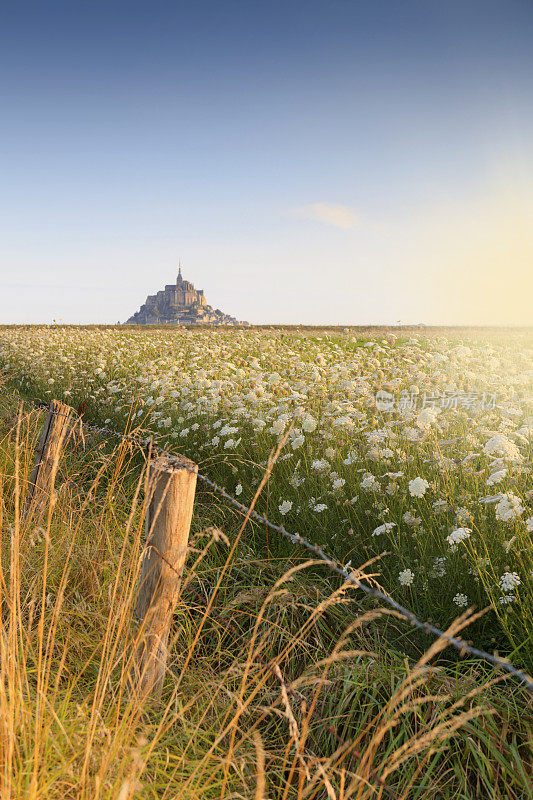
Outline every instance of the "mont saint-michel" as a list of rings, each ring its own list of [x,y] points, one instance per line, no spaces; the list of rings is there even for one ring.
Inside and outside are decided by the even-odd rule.
[[[176,283],[168,285],[154,295],[149,295],[145,302],[135,314],[127,320],[126,324],[154,325],[161,324],[171,324],[194,325],[206,324],[215,325],[247,325],[248,323],[240,321],[207,304],[203,290],[196,290],[193,284],[183,278],[180,263]]]

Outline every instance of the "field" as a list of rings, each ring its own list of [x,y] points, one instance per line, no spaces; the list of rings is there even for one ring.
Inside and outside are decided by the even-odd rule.
[[[533,611],[533,334],[529,331],[200,330],[41,328],[1,328],[0,359],[3,438],[3,593],[8,598],[5,636],[22,660],[4,674],[3,797],[254,797],[258,798],[327,797],[527,797],[527,694],[498,671],[438,646],[425,657],[435,640],[386,615],[316,565],[304,565],[305,552],[256,522],[240,530],[241,515],[212,492],[199,491],[193,531],[195,559],[176,621],[173,668],[163,708],[141,717],[126,703],[122,680],[128,656],[128,625],[142,534],[143,455],[121,443],[115,452],[104,437],[90,436],[65,456],[60,485],[46,523],[30,532],[18,520],[41,414],[27,406],[19,417],[13,391],[28,400],[60,399],[84,413],[85,420],[144,437],[195,460],[202,472],[246,505],[251,503],[273,447],[287,439],[256,507],[262,515],[318,544],[349,568],[360,569],[420,618],[445,628],[470,606],[485,611],[462,634],[477,647],[506,656],[518,667],[533,673],[532,623]]]

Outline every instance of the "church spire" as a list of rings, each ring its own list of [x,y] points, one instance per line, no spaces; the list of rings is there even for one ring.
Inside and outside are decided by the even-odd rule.
[[[183,280],[182,277],[181,260],[179,260],[179,265],[178,278],[177,282],[181,282]]]

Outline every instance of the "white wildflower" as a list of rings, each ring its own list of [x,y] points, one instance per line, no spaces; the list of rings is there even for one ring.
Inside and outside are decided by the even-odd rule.
[[[409,426],[405,428],[405,435],[407,440],[411,442],[416,442],[420,440],[420,432],[415,428]]]
[[[283,417],[279,417],[273,424],[270,429],[270,432],[275,435],[280,435],[284,432],[286,425],[286,421]]]
[[[414,574],[411,569],[405,569],[399,573],[398,580],[402,586],[411,586],[413,582],[414,578]]]
[[[220,433],[221,436],[227,436],[237,432],[239,428],[226,424],[221,428]]]
[[[473,521],[473,515],[470,510],[464,507],[457,508],[455,513],[456,519],[460,526],[466,523]]]
[[[365,474],[361,483],[361,488],[368,491],[380,489],[381,488],[379,483],[376,479],[373,474],[369,473],[365,473]]]
[[[284,500],[279,506],[279,509],[280,513],[284,516],[291,510],[293,506],[293,502],[288,500]]]
[[[468,605],[468,596],[462,593],[458,593],[453,597],[453,601],[457,606],[462,607],[467,607]]]
[[[502,605],[506,605],[511,603],[515,601],[515,599],[516,599],[514,595],[508,594],[509,595],[504,595],[499,598],[499,603]]]
[[[310,415],[303,420],[302,427],[304,431],[310,433],[315,430],[317,425],[317,421]]]
[[[297,488],[302,485],[305,481],[305,479],[296,472],[291,476],[289,480],[290,484],[295,488]]]
[[[498,456],[504,459],[513,461],[521,459],[521,455],[519,450],[515,443],[511,441],[508,437],[503,434],[497,434],[487,441],[483,448],[485,454],[493,456]]]
[[[409,482],[408,486],[410,495],[413,497],[423,497],[426,491],[429,486],[429,482],[421,477],[417,477]]]
[[[524,511],[520,498],[519,498],[510,491],[502,496],[496,507],[496,518],[501,521],[506,522],[518,518]]]
[[[392,522],[386,522],[381,525],[375,528],[372,534],[373,537],[386,533],[390,531],[395,527],[396,527],[396,523]]]
[[[443,577],[446,573],[446,559],[442,557],[438,557],[434,559],[434,560],[430,574],[431,577]]]
[[[456,545],[456,544],[469,538],[473,530],[464,527],[460,527],[452,531],[446,538],[447,542],[451,545]]]
[[[511,591],[521,584],[521,580],[519,576],[516,572],[505,572],[500,578],[498,584],[503,593],[507,593]]]
[[[486,483],[489,486],[491,486],[501,482],[507,475],[508,471],[507,469],[503,469],[497,471],[493,473],[487,478]]]
[[[416,419],[416,425],[422,430],[428,430],[436,421],[437,417],[440,412],[439,408],[432,407],[428,407],[423,409],[418,415]]]

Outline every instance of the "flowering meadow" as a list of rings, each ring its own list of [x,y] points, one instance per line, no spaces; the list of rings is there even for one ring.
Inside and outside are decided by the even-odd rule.
[[[444,627],[466,607],[491,608],[469,631],[477,646],[512,656],[515,663],[533,667],[529,634],[533,613],[533,477],[533,334],[520,331],[497,334],[416,332],[398,336],[381,328],[366,336],[355,331],[255,330],[204,330],[18,327],[0,329],[0,371],[4,387],[18,390],[23,397],[44,400],[55,398],[85,409],[86,419],[121,430],[150,431],[161,445],[197,460],[201,471],[245,504],[252,499],[272,448],[288,433],[288,438],[257,508],[271,520],[323,546],[331,554],[353,569],[374,558],[370,571],[386,591],[421,617]],[[255,526],[255,547],[274,556],[287,555],[292,546]]]

